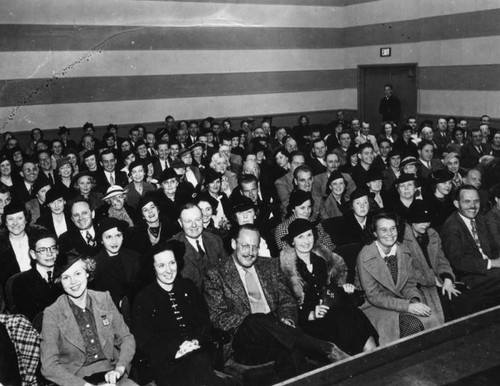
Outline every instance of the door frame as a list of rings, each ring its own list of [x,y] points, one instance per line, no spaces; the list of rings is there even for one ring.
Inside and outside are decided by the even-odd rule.
[[[418,63],[413,62],[411,63],[402,63],[380,64],[366,64],[357,66],[358,70],[358,114],[360,119],[364,120],[364,100],[363,102],[364,89],[365,71],[372,68],[385,68],[408,67],[413,67],[415,74],[415,95],[416,107],[415,116],[418,120],[419,103],[418,96],[419,83],[418,85]],[[363,115],[363,118],[360,117]],[[382,92],[381,97],[382,99]]]

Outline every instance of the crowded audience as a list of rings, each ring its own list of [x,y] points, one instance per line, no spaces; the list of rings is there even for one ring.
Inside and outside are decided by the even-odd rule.
[[[270,369],[274,383],[378,347],[500,304],[500,133],[485,114],[475,128],[465,119],[446,117],[420,122],[410,116],[403,125],[386,116],[381,125],[345,116],[342,110],[330,124],[314,124],[304,115],[294,127],[273,126],[272,117],[242,121],[238,128],[229,120],[178,121],[168,114],[164,125],[150,132],[143,124],[127,129],[111,123],[101,139],[92,123],[86,122],[78,135],[63,125],[51,141],[41,128],[32,129],[28,145],[21,146],[13,133],[4,133],[0,159],[0,335],[5,358],[11,365],[0,369],[0,379],[14,379],[13,384],[46,385],[147,384],[232,385],[244,382],[241,368]],[[30,332],[30,348],[18,344],[20,329]]]

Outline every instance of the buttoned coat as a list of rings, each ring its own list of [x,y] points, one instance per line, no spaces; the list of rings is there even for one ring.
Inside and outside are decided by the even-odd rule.
[[[249,300],[233,258],[231,257],[224,262],[209,270],[205,276],[203,292],[208,306],[210,318],[215,327],[227,331],[233,336],[242,322],[251,312]],[[259,257],[254,265],[260,283],[271,312],[275,314],[279,320],[283,318],[297,322],[298,312],[297,304],[290,291],[283,273],[279,267],[278,259]]]
[[[395,284],[389,269],[374,242],[370,244],[364,247],[358,255],[356,274],[356,283],[361,285],[365,292],[366,300],[361,308],[379,333],[379,342],[381,346],[385,345],[400,338],[399,321],[399,313],[407,313],[411,299],[417,298],[425,302],[422,294],[417,288],[415,279],[412,273],[412,257],[408,248],[400,243],[397,244],[398,278]],[[444,321],[437,316],[436,310],[432,303],[427,305],[432,309],[431,316],[427,317],[420,317],[415,315],[422,323],[426,329],[439,325]]]
[[[83,338],[72,310],[67,295],[60,296],[53,305],[45,309],[44,313],[41,339],[41,360],[42,366],[41,370],[44,377],[58,385],[65,386],[82,386],[86,384],[82,377],[99,372],[112,370],[117,366],[128,367],[135,353],[135,340],[113,302],[109,293],[88,290],[88,295],[92,301],[92,309],[99,339],[103,352],[108,361],[100,361],[94,364],[84,367],[85,357],[85,346]],[[105,319],[110,323],[104,323]]]
[[[330,173],[328,171],[317,175],[313,177],[313,180],[311,193],[313,197],[314,202],[313,214],[319,213],[322,201],[326,194],[326,187]],[[346,183],[346,186],[344,198],[348,201],[350,196],[355,189],[356,191],[356,185],[353,180],[351,176],[347,173],[341,173]]]
[[[202,264],[202,258],[199,253],[191,244],[187,239],[186,234],[182,231],[175,235],[172,239],[180,241],[184,243],[186,247],[186,251],[184,255],[184,266],[181,272],[182,277],[190,279],[200,291],[203,279],[206,273],[205,264]],[[202,235],[203,246],[205,253],[204,259],[208,258],[208,263],[209,267],[215,266],[219,263],[227,260],[227,256],[224,247],[222,239],[218,235],[208,232],[203,232]]]
[[[293,179],[293,175],[290,171],[287,174],[275,181],[275,185],[278,196],[281,203],[281,214],[283,219],[286,218],[286,213],[289,201],[290,194],[293,190],[294,186]]]

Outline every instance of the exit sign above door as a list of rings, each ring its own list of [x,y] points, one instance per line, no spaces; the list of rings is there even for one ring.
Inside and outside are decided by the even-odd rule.
[[[382,47],[384,48],[380,48],[380,57],[390,57],[391,55],[391,48],[389,47]]]

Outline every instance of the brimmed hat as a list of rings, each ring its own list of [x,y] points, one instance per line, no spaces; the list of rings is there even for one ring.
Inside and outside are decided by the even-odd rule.
[[[65,165],[71,165],[69,157],[64,157],[62,158],[57,160],[56,165],[56,169],[58,169]]]
[[[65,194],[64,190],[61,186],[57,186],[52,188],[46,193],[45,205],[47,205],[61,198],[64,198]]]
[[[144,160],[142,159],[137,159],[130,163],[128,167],[129,173],[131,173],[134,168],[138,166],[142,166],[144,171],[145,167]]]
[[[94,178],[92,177],[94,177],[92,172],[87,170],[83,170],[85,171],[81,171],[74,176],[71,183],[72,185],[76,184],[81,177],[86,176]]]
[[[282,237],[281,240],[284,241],[293,240],[293,238],[303,233],[313,229],[313,225],[309,220],[305,219],[296,219],[289,225],[288,230],[288,234]]]
[[[192,151],[196,148],[201,146],[204,151],[207,145],[204,143],[198,141],[196,142],[192,145],[189,147],[190,151]]]
[[[118,185],[112,185],[107,189],[106,194],[102,199],[103,200],[109,199],[111,198],[125,193],[124,188]]]
[[[334,181],[341,178],[345,180],[341,172],[337,170],[334,170],[330,175],[327,181],[326,188],[328,189],[333,181]]]
[[[399,177],[394,181],[395,186],[396,185],[410,181],[417,181],[417,177],[413,174],[409,173],[401,173]]]
[[[101,241],[103,233],[111,229],[116,228],[121,232],[124,233],[128,228],[128,224],[126,221],[120,220],[116,218],[110,217],[106,217],[108,218],[103,219],[99,224],[96,231],[96,239]]]
[[[312,196],[311,192],[308,192],[300,190],[295,190],[290,194],[289,201],[289,206],[290,208],[294,208],[302,204],[306,201],[308,200],[312,200]]]
[[[211,168],[209,167],[205,169],[204,187],[216,180],[221,179],[222,175],[221,173],[217,172]]]
[[[51,186],[51,184],[50,180],[44,175],[37,179],[33,185],[33,192],[38,193],[39,190],[46,186]]]
[[[161,173],[159,181],[160,183],[164,183],[163,182],[173,178],[179,179],[180,177],[175,171],[173,167],[165,169],[162,173]]]
[[[158,209],[159,211],[159,206],[157,201],[157,197],[154,192],[149,192],[140,198],[140,199],[137,205],[137,209],[140,211],[141,211],[143,207],[147,204],[151,202],[153,202]]]
[[[231,200],[231,209],[233,214],[237,214],[236,213],[245,211],[256,207],[253,201],[248,197],[240,195],[237,195],[236,197]]]
[[[411,223],[424,223],[431,222],[433,218],[432,213],[427,203],[423,200],[414,200],[410,206],[407,215],[407,221]]]
[[[24,204],[18,201],[12,201],[12,202],[5,206],[4,209],[3,213],[5,216],[25,211],[25,207]]]
[[[188,154],[190,154],[191,150],[191,147],[186,147],[182,149],[181,148],[177,155],[177,157],[180,161],[181,159],[181,158]]]
[[[369,193],[367,189],[360,188],[356,188],[351,194],[350,197],[350,201],[351,203],[355,200],[361,197],[368,196],[369,196]]]
[[[81,255],[75,248],[63,255],[59,255],[62,257],[60,261],[58,261],[54,269],[54,275],[53,273],[54,280],[58,278],[72,266],[77,262],[82,259],[90,259],[90,257]],[[95,265],[92,267],[95,268]]]
[[[356,155],[358,151],[355,145],[351,145],[347,150],[346,152],[346,156],[349,158],[353,156],[354,155]]]
[[[388,153],[387,158],[388,159],[389,159],[395,156],[400,156],[401,158],[402,153],[400,149],[396,148],[394,148]]]
[[[383,177],[381,172],[379,171],[381,170],[374,169],[370,169],[367,174],[366,177],[365,181],[368,183],[369,182],[380,180],[383,180]]]
[[[121,158],[122,162],[124,162],[126,158],[132,154],[136,155],[135,154],[132,150],[128,150],[126,151],[121,154]]]
[[[433,183],[441,183],[453,180],[454,176],[454,173],[446,169],[442,169],[435,171],[430,174],[430,177]]]
[[[411,164],[418,164],[418,162],[416,158],[412,156],[407,156],[409,157],[405,157],[402,161],[401,159],[400,168],[401,169],[405,166]]]
[[[183,161],[179,159],[175,159],[171,164],[171,168],[184,168],[188,166],[188,165],[183,162]]]
[[[61,134],[69,133],[70,131],[70,129],[64,126],[60,126],[62,127],[59,127],[58,135],[63,135]]]

